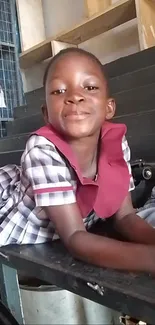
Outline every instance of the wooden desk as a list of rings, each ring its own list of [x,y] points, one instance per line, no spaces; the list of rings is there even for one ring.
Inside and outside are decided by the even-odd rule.
[[[147,322],[150,324],[155,324],[155,279],[148,275],[138,275],[126,273],[108,269],[104,269],[96,267],[74,260],[68,253],[61,243],[58,241],[51,244],[12,246],[7,246],[0,249],[0,261],[2,264],[1,273],[2,279],[0,282],[3,301],[6,302],[20,324],[24,324],[22,317],[22,308],[18,291],[18,283],[16,275],[16,270],[23,270],[30,276],[36,277],[39,279],[58,286],[62,288],[106,306],[114,309]],[[98,291],[93,290],[90,286],[97,284],[99,285]]]

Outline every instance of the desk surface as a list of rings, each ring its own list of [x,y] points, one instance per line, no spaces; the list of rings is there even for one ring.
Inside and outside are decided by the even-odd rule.
[[[68,253],[61,243],[58,241],[51,244],[12,246],[8,246],[0,248],[0,256],[5,263],[11,263],[12,266],[18,270],[23,270],[28,275],[30,275],[47,282],[53,284],[90,299],[104,305],[145,321],[151,324],[155,324],[155,279],[148,275],[138,275],[130,273],[121,272],[114,270],[98,268],[88,264],[74,260]],[[93,284],[97,284],[105,290],[102,296],[97,292],[88,286],[87,282]]]

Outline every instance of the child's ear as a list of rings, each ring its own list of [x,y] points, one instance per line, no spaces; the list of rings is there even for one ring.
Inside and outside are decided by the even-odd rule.
[[[46,104],[45,104],[41,106],[41,108],[43,116],[45,123],[46,124],[48,124],[48,112]]]
[[[107,102],[106,113],[106,120],[108,120],[112,119],[115,114],[116,108],[116,104],[114,99],[112,98],[108,98]]]

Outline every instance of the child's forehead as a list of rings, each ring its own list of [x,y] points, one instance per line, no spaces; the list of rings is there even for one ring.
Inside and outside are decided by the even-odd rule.
[[[55,62],[61,62],[65,61],[76,62],[78,60],[88,62],[90,63],[91,61],[93,65],[93,61],[96,61],[90,56],[88,56],[90,55],[86,53],[72,52],[67,52],[69,53],[65,53],[61,55],[57,58]]]
[[[70,71],[74,72],[72,71],[73,68],[80,71],[80,70],[84,70],[86,72],[93,72],[96,74],[99,72],[102,76],[103,78],[103,74],[102,65],[101,65],[94,59],[88,55],[87,54],[72,52],[74,53],[66,53],[57,58],[51,65],[50,69],[49,70],[49,75],[51,75],[58,74],[56,73],[66,69],[68,73]]]

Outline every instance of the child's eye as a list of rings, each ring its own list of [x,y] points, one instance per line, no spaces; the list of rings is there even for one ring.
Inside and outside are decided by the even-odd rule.
[[[89,91],[97,90],[99,88],[96,86],[86,86],[85,89]]]
[[[66,89],[58,89],[51,92],[52,95],[57,95],[65,93]]]

